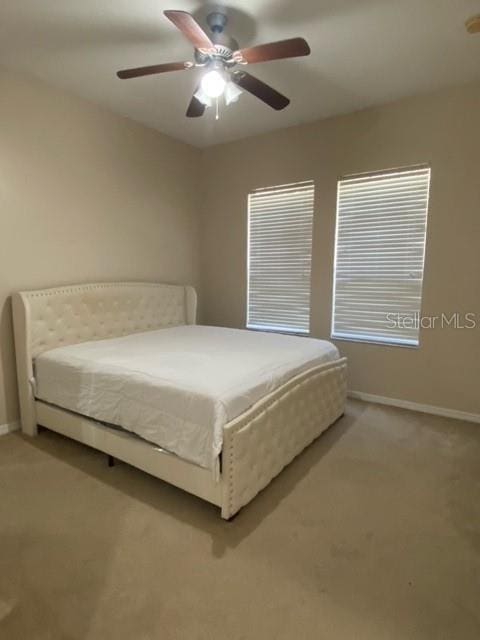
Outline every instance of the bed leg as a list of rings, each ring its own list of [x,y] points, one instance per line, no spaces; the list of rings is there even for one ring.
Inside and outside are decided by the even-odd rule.
[[[113,456],[112,455],[108,455],[108,467],[113,467],[115,464],[115,460]]]
[[[232,523],[237,517],[240,512],[240,510],[228,518],[225,519],[225,522],[230,523]]]

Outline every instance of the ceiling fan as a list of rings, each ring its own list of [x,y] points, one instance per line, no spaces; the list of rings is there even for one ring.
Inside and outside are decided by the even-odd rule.
[[[235,39],[224,33],[228,17],[222,12],[212,12],[207,17],[207,23],[212,33],[208,36],[190,13],[184,11],[168,10],[163,13],[182,33],[194,47],[194,62],[176,62],[122,70],[117,72],[119,79],[127,79],[166,72],[199,68],[204,68],[205,72],[191,100],[186,113],[187,117],[198,117],[203,115],[206,109],[216,100],[218,117],[218,98],[223,95],[227,105],[237,100],[243,89],[252,94],[274,109],[279,110],[284,109],[289,104],[290,100],[270,86],[237,66],[275,60],[310,55],[309,45],[304,39],[299,37],[241,49]]]

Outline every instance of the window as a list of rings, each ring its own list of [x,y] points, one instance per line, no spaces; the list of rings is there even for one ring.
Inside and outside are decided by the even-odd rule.
[[[296,333],[309,333],[310,325],[310,289],[313,217],[314,205],[314,186],[312,181],[290,184],[256,190],[248,196],[248,285],[247,328]]]
[[[363,341],[415,346],[419,344],[419,321],[421,302],[430,175],[430,168],[419,167],[374,174],[348,177],[338,181],[337,216],[332,337]]]

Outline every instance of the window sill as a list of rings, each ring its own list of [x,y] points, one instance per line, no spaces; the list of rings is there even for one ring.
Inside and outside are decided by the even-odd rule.
[[[336,341],[340,341],[358,343],[374,345],[380,346],[395,347],[400,347],[412,349],[419,349],[420,345],[419,342],[400,341],[386,340],[371,338],[362,338],[350,336],[331,334],[330,339]]]
[[[310,331],[293,330],[283,329],[278,329],[263,327],[246,325],[246,329],[252,331],[278,334],[294,336],[301,337],[310,337]]]

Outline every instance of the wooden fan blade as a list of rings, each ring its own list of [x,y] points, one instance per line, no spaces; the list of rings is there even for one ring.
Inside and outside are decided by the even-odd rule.
[[[233,58],[239,62],[248,63],[254,63],[309,55],[311,51],[307,42],[302,38],[294,38],[281,41],[273,42],[244,49],[234,52]]]
[[[243,89],[249,92],[264,102],[275,110],[282,110],[290,103],[289,99],[262,81],[248,73],[243,71],[237,71],[232,74],[232,80]]]
[[[121,79],[128,79],[142,76],[162,73],[166,72],[190,69],[194,66],[192,62],[174,62],[164,64],[148,66],[123,70],[117,72],[117,76]]]
[[[186,114],[186,116],[192,118],[201,116],[205,113],[206,105],[199,100],[194,94],[189,104]]]
[[[215,52],[215,46],[207,35],[190,13],[184,11],[166,10],[164,14],[183,34],[191,43],[194,47],[202,53],[208,54]]]

